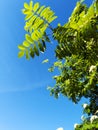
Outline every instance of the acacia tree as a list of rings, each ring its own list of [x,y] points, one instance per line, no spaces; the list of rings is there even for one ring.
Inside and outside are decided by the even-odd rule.
[[[82,97],[88,98],[89,99],[89,103],[84,109],[88,116],[83,120],[82,124],[78,125],[74,128],[77,130],[83,129],[84,130],[97,130],[98,128],[98,119],[91,116],[97,116],[96,112],[98,109],[98,0],[94,0],[90,7],[89,7],[81,1],[77,2],[76,6],[73,11],[67,23],[65,23],[62,27],[59,23],[56,28],[51,27],[51,22],[57,18],[57,17],[53,11],[48,7],[42,6],[41,7],[39,3],[33,3],[31,0],[29,4],[25,3],[24,4],[24,8],[22,11],[25,16],[26,14],[25,20],[25,24],[24,29],[26,30],[25,39],[21,46],[20,44],[18,47],[19,49],[18,57],[26,56],[26,59],[33,58],[40,55],[40,52],[44,52],[45,51],[47,42],[51,42],[47,33],[47,28],[51,29],[52,33],[51,34],[52,36],[58,43],[55,49],[55,56],[57,60],[57,61],[53,63],[53,66],[48,70],[53,71],[54,71],[56,67],[59,71],[59,75],[54,76],[53,78],[55,79],[56,83],[53,87],[49,87],[49,88],[51,95],[54,95],[57,99],[58,97],[59,92],[60,93],[72,100],[74,103],[78,103]],[[92,123],[91,118],[93,118],[93,122]]]

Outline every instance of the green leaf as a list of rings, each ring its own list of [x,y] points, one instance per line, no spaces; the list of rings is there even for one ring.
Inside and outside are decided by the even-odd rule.
[[[25,15],[29,14],[30,12],[30,10],[26,9],[22,9],[22,13]]]
[[[42,6],[38,9],[37,14],[40,14],[43,9],[46,7],[44,6]]]
[[[48,21],[49,23],[56,19],[57,17],[58,16],[55,16],[51,17]]]
[[[33,1],[30,1],[30,9],[32,10],[33,5]]]
[[[34,56],[34,52],[33,48],[30,48],[30,55],[33,59],[35,55]]]
[[[55,13],[49,9],[47,11],[43,13],[42,17],[45,19],[47,19],[45,20],[49,22],[50,18],[54,17],[54,15]]]
[[[27,9],[29,9],[30,8],[28,4],[25,2],[24,4],[24,8]]]
[[[36,29],[35,34],[37,37],[38,38],[42,38],[42,34],[37,30]]]
[[[43,35],[46,30],[48,26],[48,24],[44,24],[42,28],[40,28],[40,31]]]
[[[62,26],[60,25],[62,24],[58,23],[58,27]]]
[[[40,29],[44,26],[45,23],[43,22],[45,21],[39,18],[37,18],[34,23],[33,27],[34,31],[38,31],[42,37],[43,33],[40,33]]]
[[[96,13],[98,16],[98,0],[95,1],[95,3]]]
[[[33,43],[34,42],[32,38],[31,38],[29,34],[26,34],[25,36],[26,40],[30,43]]]
[[[42,40],[43,46],[45,51],[46,48],[46,45],[44,40]]]
[[[37,11],[38,7],[39,9],[40,4],[38,2],[34,5],[33,10],[34,12]]]
[[[29,23],[32,23],[32,27],[37,17],[36,15],[33,15],[31,19],[30,18]]]
[[[36,44],[34,44],[34,51],[37,56],[39,56],[39,51],[37,47],[36,48]]]
[[[25,20],[27,20],[31,18],[32,16],[32,12],[28,12],[30,13],[26,15]]]
[[[62,62],[60,61],[56,61],[58,62],[54,62],[54,66],[57,67],[62,67]]]
[[[53,72],[54,70],[54,66],[50,67],[48,70],[49,72]]]
[[[40,15],[42,18],[50,9],[50,7],[46,7],[45,10],[44,8]]]
[[[48,63],[49,61],[49,59],[45,59],[45,60],[41,62],[43,63]]]
[[[24,51],[20,51],[18,54],[18,58],[20,58],[24,56]]]
[[[89,18],[93,16],[94,16],[95,12],[95,8],[93,3],[89,8],[87,14],[88,19]]]
[[[18,47],[19,49],[24,51],[26,48],[22,45],[18,45]]]
[[[23,44],[25,47],[30,47],[30,43],[26,41],[24,41]]]
[[[40,19],[38,22],[37,26],[36,24],[36,29],[39,29],[43,27],[45,23],[44,24],[44,20]],[[41,35],[42,35],[42,34],[41,33]]]
[[[35,41],[38,41],[39,38],[38,37],[36,33],[37,33],[37,30],[35,31],[31,34],[31,38]]]
[[[50,40],[46,33],[47,32],[44,33],[45,41],[50,42]]]
[[[30,59],[29,52],[26,48],[26,59],[30,60],[28,59]]]
[[[41,52],[44,52],[45,50],[43,46],[40,42],[38,42],[38,46]]]
[[[27,15],[25,17],[25,24],[24,28],[27,33],[26,35],[25,33],[25,39],[26,39],[23,43],[23,44],[18,46],[18,48],[26,53],[26,57],[28,60],[28,56],[34,57],[34,55],[35,53],[38,57],[39,55],[39,51],[44,52],[46,48],[45,40],[46,41],[50,42],[50,41],[47,35],[45,36],[44,34],[49,25],[48,19],[49,20],[51,17],[53,20],[54,14],[54,12],[49,8],[51,7],[40,6],[40,5],[37,1],[34,5],[32,0],[30,0],[30,2],[28,5],[25,1],[24,5],[24,9],[22,10],[23,14]],[[32,48],[31,44],[35,44]],[[30,49],[31,47],[32,49]],[[27,50],[28,48],[28,52]]]

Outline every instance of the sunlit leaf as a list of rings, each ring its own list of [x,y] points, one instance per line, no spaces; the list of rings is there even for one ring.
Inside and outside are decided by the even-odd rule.
[[[25,40],[21,46],[20,44],[18,48],[21,50],[24,50],[26,54],[26,58],[28,59],[29,53],[31,57],[35,57],[34,56],[35,53],[38,57],[39,55],[39,51],[42,52],[44,52],[46,48],[46,43],[45,43],[46,41],[50,42],[50,41],[47,35],[46,36],[44,35],[46,30],[50,25],[51,21],[53,20],[55,16],[54,15],[55,13],[49,8],[51,7],[40,6],[40,4],[38,2],[34,4],[33,5],[33,1],[31,0],[29,4],[25,2],[24,5],[24,9],[22,11],[25,16],[25,24],[24,28],[27,33],[25,36]],[[32,44],[34,45],[31,45]]]
[[[57,18],[57,16],[54,16],[52,17],[47,21],[51,22]]]
[[[45,7],[47,8],[44,8],[40,15],[42,18],[50,9],[50,7]]]
[[[26,48],[22,45],[18,45],[18,47],[19,49],[24,51],[25,49]]]
[[[33,43],[34,42],[30,35],[28,34],[25,35],[26,40],[30,43]]]
[[[53,72],[54,71],[54,67],[53,66],[48,69],[49,72]]]
[[[35,41],[37,41],[39,39],[36,33],[38,31],[36,31],[32,33],[31,38]]]
[[[34,11],[36,11],[39,7],[40,6],[38,2],[34,5],[33,10]]]
[[[23,44],[25,47],[29,47],[30,45],[30,43],[26,41],[24,41]]]
[[[28,47],[30,46],[30,43],[26,41],[24,41],[23,44],[23,46]]]
[[[26,15],[30,14],[30,10],[26,9],[22,9],[22,13]]]
[[[48,63],[49,61],[49,59],[45,59],[45,60],[41,62],[43,63]]]
[[[32,10],[33,5],[33,1],[30,1],[30,9]]]
[[[33,59],[35,55],[34,52],[34,51],[32,47],[30,49],[30,55]]]
[[[30,12],[27,16],[26,14],[25,20],[27,20],[31,18],[32,16],[32,12]]]
[[[24,4],[24,8],[29,9],[30,8],[28,4],[25,2]]]
[[[20,51],[18,54],[18,58],[20,58],[24,56],[24,51]]]
[[[40,14],[41,12],[45,7],[46,6],[41,6],[37,12],[37,14]]]

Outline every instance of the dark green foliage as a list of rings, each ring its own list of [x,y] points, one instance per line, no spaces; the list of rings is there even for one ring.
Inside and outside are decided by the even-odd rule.
[[[83,96],[90,99],[90,108],[91,110],[89,114],[93,113],[98,109],[98,105],[95,100],[98,100],[98,0],[96,0],[89,8],[81,2],[78,2],[68,22],[63,26],[58,26],[58,27],[54,29],[53,34],[54,39],[58,41],[58,44],[55,50],[56,56],[58,60],[59,62],[60,60],[60,66],[59,63],[57,67],[54,62],[54,67],[58,68],[59,72],[60,72],[58,76],[57,76],[53,78],[57,81],[54,87],[49,89],[51,90],[51,94],[54,94],[57,98],[59,93],[64,94],[62,95],[66,96],[74,102],[77,103]],[[93,68],[92,70],[90,69]]]

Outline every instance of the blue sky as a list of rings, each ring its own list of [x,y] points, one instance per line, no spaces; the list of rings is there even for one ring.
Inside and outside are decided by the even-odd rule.
[[[42,64],[42,61],[46,58],[50,58],[52,63],[54,60],[53,56],[55,51],[53,49],[56,43],[53,40],[53,44],[49,45],[48,43],[46,52],[39,57],[36,57],[35,59],[28,61],[24,58],[20,59],[17,58],[18,50],[17,45],[22,43],[24,36],[25,32],[23,28],[24,28],[24,17],[21,12],[24,1],[29,2],[29,0],[23,0],[19,1],[15,0],[7,0],[9,1],[0,0],[0,56],[0,130],[55,130],[59,127],[63,127],[66,130],[73,130],[73,124],[81,122],[80,118],[82,114],[82,109],[81,105],[84,100],[83,100],[77,105],[74,104],[66,98],[61,96],[58,100],[51,96],[47,90],[47,85],[53,86],[54,82],[52,78],[53,74],[48,72],[47,70],[51,64]],[[59,22],[63,25],[67,20],[71,13],[77,1],[77,0],[37,0],[39,1],[34,0],[34,2],[39,2],[43,5],[50,6],[56,13],[58,19],[53,22],[52,26],[56,27],[57,23]],[[89,5],[93,0],[84,0]]]

